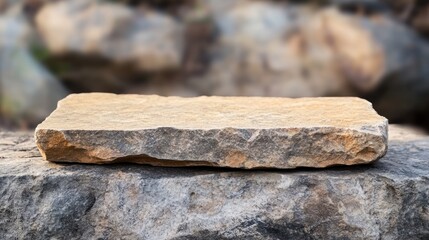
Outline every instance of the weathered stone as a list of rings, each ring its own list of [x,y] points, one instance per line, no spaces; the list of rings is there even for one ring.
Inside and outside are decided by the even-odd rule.
[[[0,235],[2,239],[210,239],[375,239],[429,239],[429,136],[416,135],[404,128],[392,127],[390,132],[389,150],[385,157],[373,164],[349,167],[339,167],[321,170],[310,169],[292,170],[265,170],[249,171],[213,168],[167,168],[128,164],[103,165],[59,164],[42,161],[30,133],[0,132]]]
[[[49,71],[32,56],[27,46],[31,41],[34,35],[30,25],[22,14],[16,9],[11,9],[6,13],[0,15],[0,115],[16,122],[23,121],[22,123],[34,125],[40,122],[54,110],[57,102],[67,95],[67,91]]]
[[[374,108],[382,115],[396,122],[412,121],[416,118],[421,118],[422,113],[416,116],[416,112],[428,112],[427,107],[429,92],[428,64],[429,60],[429,44],[410,28],[388,15],[378,14],[371,17],[349,14],[332,7],[318,8],[298,7],[293,4],[275,3],[268,1],[254,1],[250,3],[236,4],[222,11],[215,12],[213,18],[218,31],[214,46],[209,52],[210,63],[207,70],[190,81],[189,88],[193,88],[197,93],[207,95],[299,97],[338,96],[364,96],[374,104]],[[345,3],[350,1],[336,1]]]
[[[272,168],[323,167],[335,165],[348,165],[370,163],[384,155],[387,149],[387,120],[376,113],[369,102],[356,98],[304,98],[300,99],[244,97],[207,97],[189,98],[95,93],[72,95],[61,101],[58,108],[42,123],[37,127],[35,135],[37,144],[43,155],[48,161],[94,163],[130,162],[167,166],[217,166],[239,168]]]
[[[131,64],[137,69],[144,71],[159,71],[172,69],[180,67],[184,43],[182,26],[171,17],[153,10],[142,11],[133,9],[120,4],[100,1],[72,0],[48,4],[42,8],[36,17],[36,25],[49,50],[58,55],[71,54],[78,54],[89,57],[101,57],[118,64]]]

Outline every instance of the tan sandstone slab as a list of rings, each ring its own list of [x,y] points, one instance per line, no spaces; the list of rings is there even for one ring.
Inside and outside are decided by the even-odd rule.
[[[298,99],[251,97],[202,97],[190,98],[135,95],[119,95],[103,93],[73,94],[59,102],[58,107],[47,119],[36,128],[35,134],[37,146],[46,160],[56,162],[104,163],[131,162],[162,166],[213,166],[239,168],[282,168],[313,167],[320,168],[335,165],[349,165],[370,163],[383,156],[387,149],[387,119],[378,115],[373,109],[371,103],[361,99],[352,97],[332,98],[302,98]]]

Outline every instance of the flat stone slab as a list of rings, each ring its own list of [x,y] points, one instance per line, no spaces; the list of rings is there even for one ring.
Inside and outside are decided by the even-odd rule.
[[[386,156],[373,164],[348,167],[344,166],[325,169],[274,170],[270,169],[247,171],[239,169],[211,168],[170,168],[131,164],[100,165],[51,163],[42,159],[34,143],[32,133],[0,132],[0,239],[144,239],[151,240],[168,239],[172,240],[199,239],[259,239],[268,240],[291,239],[351,239],[374,240],[429,239],[429,137],[418,135],[407,129],[394,126],[389,130],[389,150]]]
[[[213,166],[237,168],[282,168],[313,167],[320,168],[335,165],[349,165],[370,163],[383,156],[387,149],[387,120],[376,113],[369,102],[358,98],[302,98],[298,99],[250,97],[202,97],[190,98],[92,93],[71,95],[59,102],[58,107],[46,120],[37,127],[35,134],[37,145],[45,160],[57,162],[104,163],[131,162],[162,166]]]

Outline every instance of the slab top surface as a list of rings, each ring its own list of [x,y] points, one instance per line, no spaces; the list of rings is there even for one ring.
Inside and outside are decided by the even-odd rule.
[[[37,128],[42,129],[47,128],[55,130],[129,130],[148,129],[162,127],[168,127],[182,129],[211,129],[234,128],[259,129],[282,128],[323,127],[358,128],[381,121],[385,121],[384,117],[379,116],[372,108],[371,103],[362,99],[353,97],[329,98],[301,98],[297,99],[287,98],[245,97],[199,97],[193,98],[171,97],[164,97],[152,95],[120,95],[104,93],[91,93],[89,94],[73,94],[59,102],[58,108]]]

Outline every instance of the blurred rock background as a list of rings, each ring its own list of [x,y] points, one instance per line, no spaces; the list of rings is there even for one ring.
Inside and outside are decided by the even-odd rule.
[[[99,92],[132,93],[187,96],[216,95],[303,97],[332,96],[358,96],[370,100],[378,112],[394,123],[410,123],[429,129],[429,1],[417,0],[325,0],[290,1],[282,0],[104,0],[0,0],[0,128],[32,128],[45,118],[55,107],[58,100],[73,92]]]

